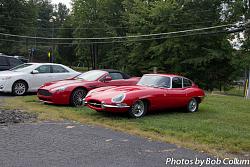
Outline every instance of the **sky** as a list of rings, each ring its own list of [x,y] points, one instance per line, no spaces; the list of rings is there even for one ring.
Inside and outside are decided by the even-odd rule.
[[[67,5],[68,8],[71,8],[71,4],[70,6],[71,0],[52,0],[52,3],[57,4],[60,2],[66,5]]]

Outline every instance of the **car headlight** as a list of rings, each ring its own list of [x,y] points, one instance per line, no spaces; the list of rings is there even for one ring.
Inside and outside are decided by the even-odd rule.
[[[89,91],[85,97],[87,97],[91,95],[91,94],[95,92],[95,90],[90,90],[92,91]]]
[[[9,76],[1,78],[1,80],[8,80],[12,78],[11,76]]]
[[[120,103],[124,101],[122,100],[124,100],[126,96],[125,93],[120,93],[122,94],[119,94],[111,99],[111,101],[115,103]]]
[[[59,88],[55,88],[50,91],[53,93],[63,91],[68,87],[57,87]]]

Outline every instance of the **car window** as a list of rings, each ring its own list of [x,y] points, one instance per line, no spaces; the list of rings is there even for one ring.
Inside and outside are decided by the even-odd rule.
[[[22,64],[15,67],[9,70],[12,71],[20,71],[28,67],[32,66],[32,64],[29,64],[25,63],[27,64]]]
[[[107,73],[107,72],[99,70],[93,70],[86,72],[76,77],[75,78],[75,79],[79,79],[89,81],[94,81],[98,79],[103,76],[103,75]]]
[[[192,82],[189,80],[185,78],[183,80],[183,87],[191,87],[192,86]]]
[[[6,58],[1,56],[0,57],[0,65],[3,66],[8,66],[8,63]]]
[[[121,73],[119,73],[113,72],[108,74],[111,76],[112,80],[117,80],[124,79]]]
[[[40,73],[51,73],[51,69],[49,68],[52,66],[48,65],[43,65],[35,69]]]
[[[174,77],[172,80],[172,88],[182,88],[182,78],[178,77]]]
[[[158,80],[157,85],[159,87],[165,88],[169,88],[170,86],[170,78],[168,77],[162,77],[162,78]]]
[[[121,73],[123,77],[123,79],[127,79],[131,78],[131,76],[125,73]]]
[[[146,86],[160,88],[170,88],[171,79],[169,77],[156,75],[144,75],[137,84],[138,85],[142,86]]]
[[[11,67],[15,67],[21,64],[24,64],[19,60],[14,58],[10,58],[9,61]]]
[[[70,72],[61,66],[57,65],[53,65],[52,67],[53,73],[67,73]]]

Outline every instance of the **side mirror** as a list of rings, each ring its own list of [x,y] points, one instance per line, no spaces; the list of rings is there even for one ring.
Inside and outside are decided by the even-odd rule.
[[[36,70],[34,70],[30,73],[33,74],[38,74],[40,72]]]
[[[104,82],[108,82],[112,80],[113,79],[109,76],[107,76],[104,78]]]

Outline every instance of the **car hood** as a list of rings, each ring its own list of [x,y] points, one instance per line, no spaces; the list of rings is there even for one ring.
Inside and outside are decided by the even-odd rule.
[[[142,86],[122,86],[118,87],[109,87],[97,89],[96,92],[94,89],[93,92],[89,97],[98,98],[112,98],[117,95],[121,93],[126,93],[140,91],[147,89],[151,89],[150,88]]]
[[[9,77],[7,76],[11,77],[14,76],[22,75],[25,73],[21,72],[7,71],[1,71],[0,74],[0,78]]]
[[[127,93],[128,92],[142,90],[146,89],[146,87],[140,86],[123,86],[121,87],[116,87],[108,90],[106,91],[115,92],[113,91],[118,92]]]
[[[82,85],[83,83],[87,83],[89,81],[77,80],[71,79],[69,80],[65,80],[52,82],[46,83],[40,88],[50,90],[58,87],[69,86],[77,85],[81,84]]]

